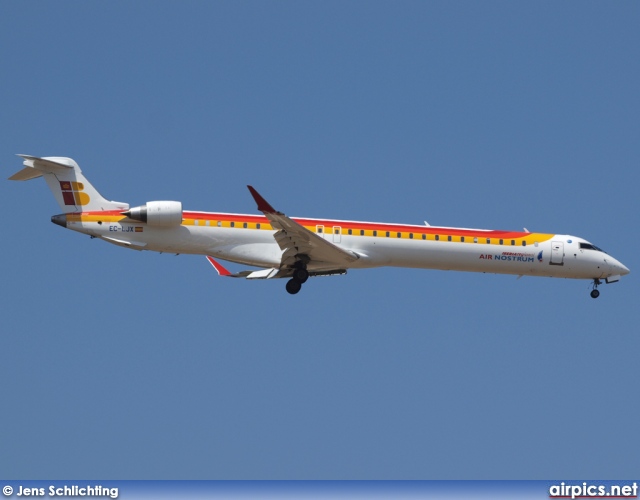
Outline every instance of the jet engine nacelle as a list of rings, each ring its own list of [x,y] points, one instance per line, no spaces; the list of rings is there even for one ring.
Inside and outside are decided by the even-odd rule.
[[[151,201],[142,206],[136,207],[122,213],[131,219],[147,223],[150,226],[162,226],[160,227],[179,226],[182,222],[182,203],[175,201]]]

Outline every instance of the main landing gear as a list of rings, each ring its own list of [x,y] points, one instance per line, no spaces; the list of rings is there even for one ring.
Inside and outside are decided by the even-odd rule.
[[[286,285],[286,289],[289,294],[297,294],[301,290],[302,284],[306,282],[309,277],[309,273],[306,268],[306,264],[302,262],[298,261],[295,266],[293,273],[293,277],[288,281]]]
[[[597,288],[601,283],[601,281],[597,278],[596,277],[593,281],[593,288],[591,292],[590,291],[590,296],[595,299],[599,297],[600,293],[597,289]]]

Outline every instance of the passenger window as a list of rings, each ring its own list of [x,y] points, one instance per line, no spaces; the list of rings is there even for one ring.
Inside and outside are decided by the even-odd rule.
[[[463,242],[465,241],[465,237],[463,236],[461,236],[460,241]]]
[[[423,233],[422,235],[422,239],[425,240],[426,240],[426,234]]]
[[[527,245],[527,242],[523,240],[522,243],[522,245],[523,247]]]
[[[397,233],[397,238],[401,238],[402,237],[400,232]]]
[[[363,236],[364,236],[365,232],[364,230],[360,230],[360,235]]]
[[[217,226],[220,227],[222,226],[222,222],[221,221],[217,221]]]
[[[373,236],[376,237],[377,235],[377,230],[374,230],[373,232]]]
[[[243,228],[247,228],[248,226],[249,225],[245,222],[244,224],[243,222]]]
[[[447,237],[448,241],[451,242],[452,240],[452,236],[450,235],[448,236]]]
[[[260,223],[257,223],[256,225],[256,229],[260,229],[260,225],[261,227]]]
[[[490,238],[487,238],[486,241],[487,244],[490,244],[491,243]]]
[[[511,240],[511,245],[514,246],[515,246],[515,240]]]
[[[474,237],[473,240],[474,243],[478,243],[478,238],[476,237]]]
[[[500,239],[499,242],[500,245],[503,245],[503,239]]]
[[[390,237],[390,232],[387,231],[386,233],[386,237]]]
[[[334,229],[334,234],[339,234],[339,229],[337,228]]]
[[[409,233],[409,238],[412,239],[413,239],[413,233]]]
[[[235,227],[235,222],[231,222],[230,225],[230,227]]]
[[[352,235],[352,229],[348,229],[348,234],[351,235]]]
[[[322,233],[323,231],[322,227],[318,227],[317,230],[318,233]]]
[[[435,235],[435,240],[438,241],[439,241],[439,235]]]

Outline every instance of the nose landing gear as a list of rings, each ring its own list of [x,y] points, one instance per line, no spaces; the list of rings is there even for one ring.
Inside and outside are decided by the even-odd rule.
[[[597,289],[597,288],[601,283],[601,282],[598,278],[594,278],[593,283],[593,288],[591,292],[590,291],[590,296],[595,299],[599,297],[600,293]]]

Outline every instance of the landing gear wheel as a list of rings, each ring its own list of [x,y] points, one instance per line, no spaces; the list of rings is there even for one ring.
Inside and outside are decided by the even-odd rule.
[[[301,282],[294,278],[293,278],[288,281],[286,285],[286,289],[289,294],[296,294],[301,290],[302,284]]]
[[[597,289],[595,289],[591,291],[590,296],[595,299],[599,297],[600,293]]]
[[[309,272],[305,269],[303,268],[299,268],[294,270],[293,274],[293,278],[300,282],[302,284],[306,282],[307,281],[309,277]]]

